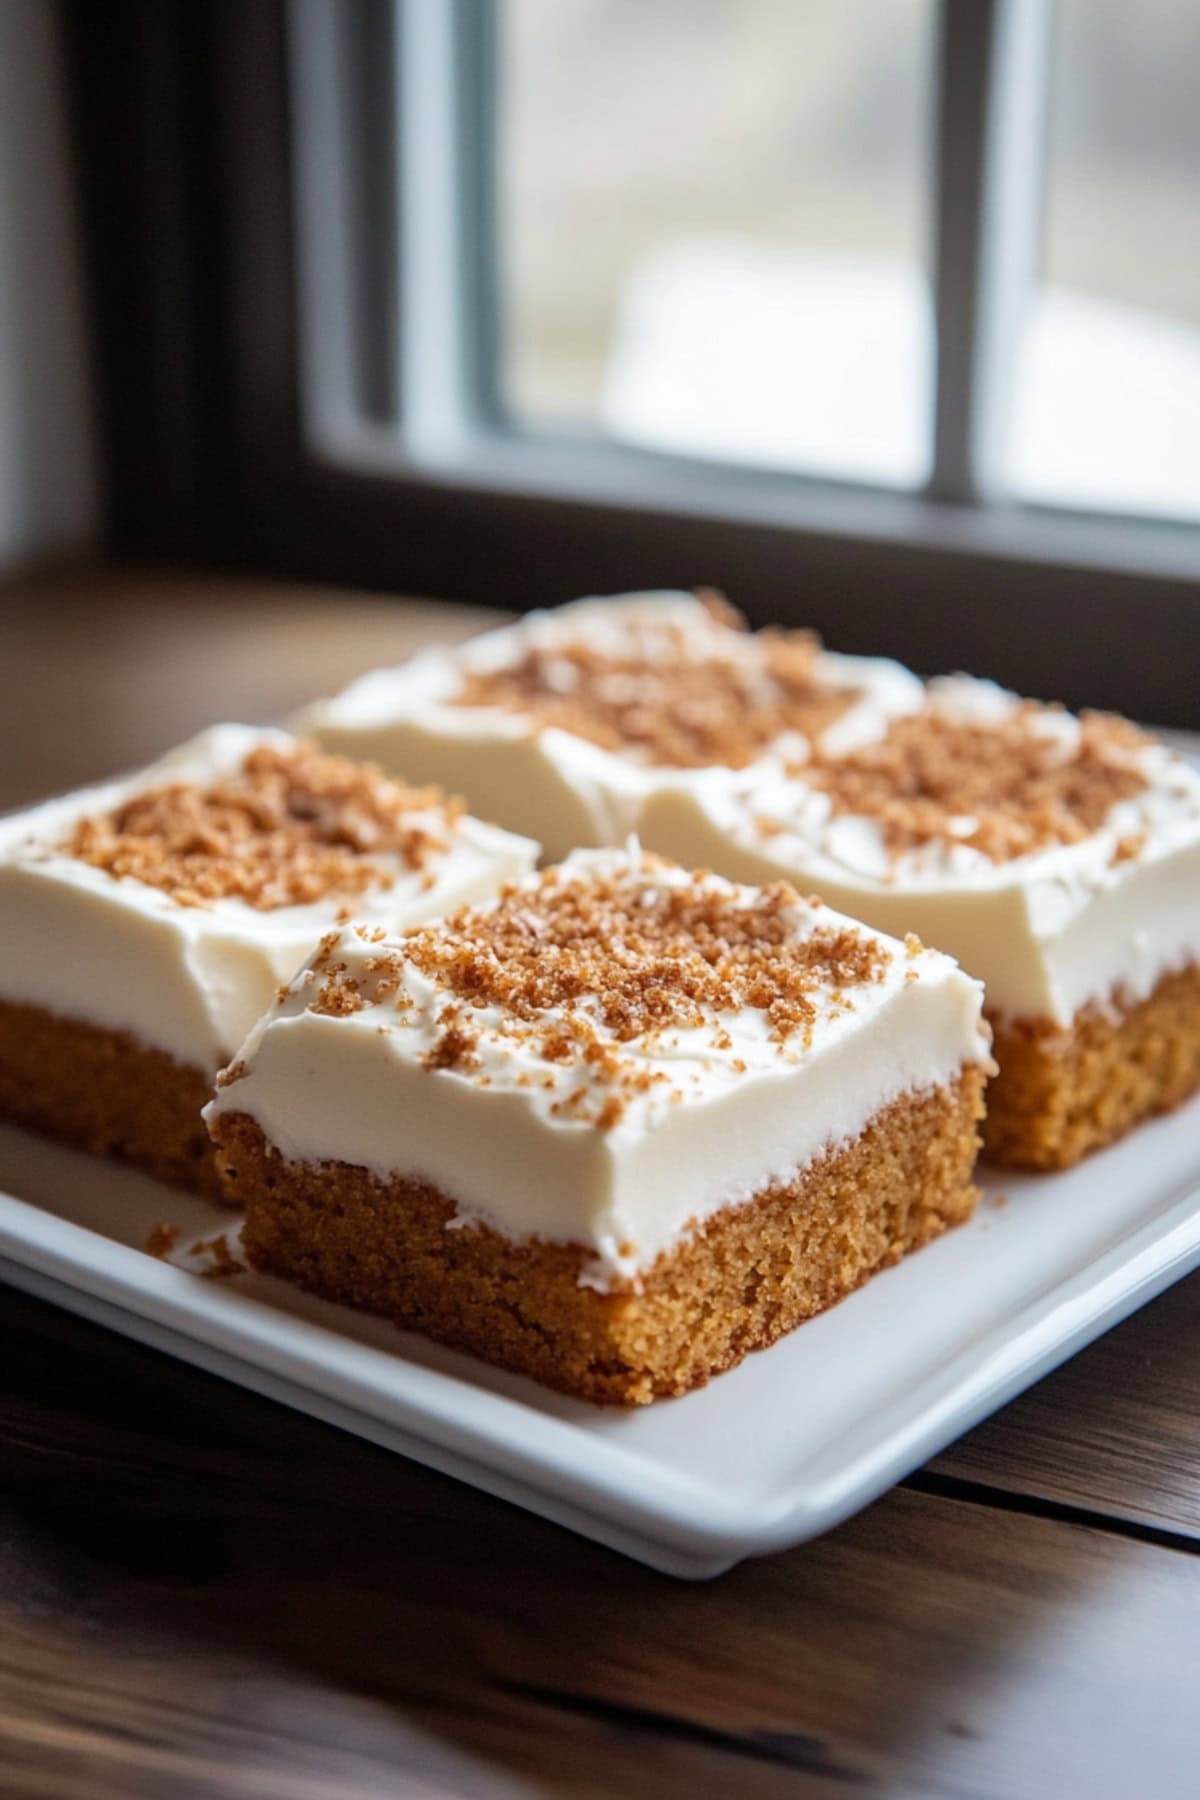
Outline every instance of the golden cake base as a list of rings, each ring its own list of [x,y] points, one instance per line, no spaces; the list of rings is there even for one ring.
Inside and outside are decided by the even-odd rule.
[[[220,1192],[211,1146],[200,1113],[212,1094],[212,1078],[206,1071],[178,1062],[164,1052],[144,1046],[127,1033],[104,1029],[30,1006],[0,1000],[0,1117],[93,1153],[128,1162],[163,1181],[217,1198]]]
[[[1091,1151],[1113,1142],[1143,1120],[1176,1107],[1200,1088],[1200,964],[1164,976],[1147,999],[1137,1003],[1092,1004],[1080,1011],[1067,1029],[1046,1020],[992,1020],[999,1073],[989,1086],[984,1139],[986,1156],[1005,1166],[1035,1170],[1067,1169]]]
[[[579,1245],[512,1241],[483,1224],[447,1230],[457,1211],[452,1200],[429,1185],[399,1177],[383,1180],[347,1163],[289,1163],[247,1114],[219,1114],[212,1124],[227,1199],[245,1207],[244,1252],[253,1266],[323,1296],[387,1316],[397,1324],[590,1401],[628,1405],[686,1393],[843,1298],[873,1274],[970,1216],[977,1195],[970,1180],[977,1151],[984,1075],[969,1067],[953,1086],[902,1098],[880,1112],[854,1142],[815,1161],[794,1181],[717,1214],[655,1263],[636,1290],[602,1293],[578,1284],[590,1254]]]

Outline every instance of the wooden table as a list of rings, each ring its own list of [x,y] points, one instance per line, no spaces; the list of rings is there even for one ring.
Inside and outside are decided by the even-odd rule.
[[[862,1794],[1158,1800],[1200,1792],[1200,1275],[1182,1283],[829,1538],[697,1586],[670,1581],[502,1504],[12,1292],[0,1294],[0,1795],[42,1800],[364,1800],[368,1796],[745,1796]],[[195,578],[79,572],[12,584],[0,598],[0,805],[135,762],[217,715],[263,717],[433,636],[466,632],[480,615],[307,590]]]

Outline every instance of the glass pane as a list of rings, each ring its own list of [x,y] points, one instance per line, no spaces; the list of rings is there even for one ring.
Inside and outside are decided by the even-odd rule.
[[[499,112],[499,232],[504,332],[502,392],[510,412],[527,425],[591,426],[622,440],[698,455],[910,485],[926,477],[929,465],[931,332],[926,260],[926,202],[932,33],[931,0],[576,0],[505,0],[502,13]]]
[[[1024,496],[1068,504],[1180,516],[1200,516],[1200,31],[1200,5],[1188,0],[1059,0],[1053,65],[1042,287],[1033,305],[1019,362],[1010,448],[1009,484]]]

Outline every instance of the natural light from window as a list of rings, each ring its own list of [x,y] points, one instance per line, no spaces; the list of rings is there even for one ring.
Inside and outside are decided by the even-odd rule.
[[[1042,289],[1033,302],[1017,368],[1007,483],[1021,496],[1076,506],[1200,517],[1200,6],[1190,0],[1059,0],[1052,62]]]
[[[587,427],[624,442],[718,459],[913,487],[925,480],[930,464],[932,337],[927,271],[932,9],[927,0],[805,0],[507,0],[502,13],[499,109],[503,399],[517,422],[542,429]]]
[[[505,0],[500,16],[498,171],[502,404],[518,428],[579,434],[722,461],[915,489],[929,476],[935,348],[929,278],[933,174],[935,7],[925,0],[624,0]],[[1200,202],[1200,6],[1189,0],[1060,0],[1053,17],[1043,215],[1027,222],[1042,244],[1041,283],[1017,299],[1016,354],[1003,379],[1002,453],[988,492],[1082,509],[1200,517]]]

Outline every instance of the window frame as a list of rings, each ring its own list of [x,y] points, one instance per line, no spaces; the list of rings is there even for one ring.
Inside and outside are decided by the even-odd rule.
[[[997,385],[1019,292],[988,280],[997,263],[1031,280],[1039,225],[1033,194],[1044,108],[1046,9],[1041,0],[942,0],[938,38],[935,300],[939,339],[933,478],[919,495],[559,436],[518,436],[505,424],[494,382],[497,318],[490,200],[492,0],[399,0],[399,31],[389,0],[211,0],[115,0],[102,28],[83,0],[67,0],[103,387],[113,536],[116,546],[523,609],[579,594],[653,585],[722,584],[753,619],[812,624],[843,649],[897,654],[924,671],[967,666],[1033,692],[1184,726],[1200,726],[1200,528],[1075,512],[996,498],[990,453]],[[426,154],[418,177],[395,137],[397,91]],[[403,387],[404,438],[394,429]]]

